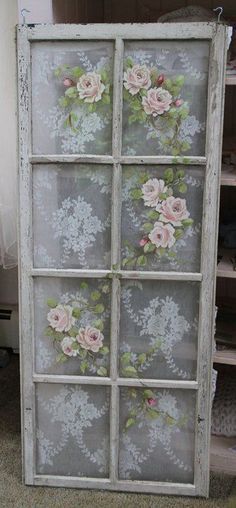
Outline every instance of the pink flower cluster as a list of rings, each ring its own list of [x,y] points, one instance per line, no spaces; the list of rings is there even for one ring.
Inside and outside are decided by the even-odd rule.
[[[182,221],[188,219],[190,214],[189,213],[186,206],[186,200],[181,198],[176,198],[172,195],[163,199],[163,194],[166,194],[168,189],[163,179],[152,178],[148,180],[142,187],[142,196],[145,205],[154,208],[159,214],[158,222],[155,222],[152,230],[148,236],[141,239],[139,243],[141,247],[147,244],[149,241],[157,247],[170,248],[176,243],[175,232],[175,227],[178,227],[182,225]]]
[[[147,94],[142,97],[142,105],[146,114],[155,117],[169,111],[172,105],[179,107],[183,104],[183,100],[179,99],[173,101],[173,98],[169,91],[161,87],[165,80],[163,73],[156,80],[156,86],[152,87],[151,78],[151,70],[145,65],[139,65],[137,64],[132,67],[129,67],[124,74],[124,86],[132,96],[137,95],[142,90],[147,90]]]
[[[85,328],[81,328],[78,330],[78,334],[74,337],[65,334],[65,335],[61,342],[61,348],[64,354],[70,357],[79,355],[79,346],[86,350],[89,350],[93,352],[98,352],[103,345],[104,336],[100,330],[94,327],[90,326],[86,326]],[[72,328],[75,323],[75,319],[72,314],[73,310],[71,306],[67,305],[63,305],[59,304],[48,312],[47,318],[51,327],[57,332],[68,332]]]

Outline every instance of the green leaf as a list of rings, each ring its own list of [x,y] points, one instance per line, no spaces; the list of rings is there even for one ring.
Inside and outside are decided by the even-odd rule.
[[[145,362],[146,360],[146,354],[144,353],[142,353],[138,355],[138,362],[141,364]]]
[[[176,229],[174,235],[177,240],[182,237],[184,233],[182,229]]]
[[[146,173],[141,173],[139,176],[139,183],[142,184],[146,183],[148,181],[149,177]]]
[[[129,418],[128,418],[125,424],[125,428],[127,429],[135,424],[136,422],[135,418],[131,417]]]
[[[153,224],[151,223],[144,223],[143,226],[143,228],[146,233],[150,233],[151,232],[153,228]]]
[[[59,102],[60,107],[63,107],[64,108],[69,106],[70,102],[70,100],[68,98],[63,96],[64,97],[60,97],[58,102]]]
[[[72,315],[73,317],[77,319],[80,318],[81,314],[81,310],[78,308],[73,308]]]
[[[146,256],[142,255],[138,257],[137,261],[137,265],[141,266],[145,266],[147,264],[147,260]]]
[[[82,374],[86,374],[85,373],[88,367],[88,362],[84,360],[80,363],[80,370]]]
[[[185,227],[188,227],[192,225],[194,221],[192,220],[194,219],[188,218],[190,219],[185,219],[182,221],[182,225]]]
[[[101,353],[105,355],[109,354],[109,348],[107,346],[103,346],[99,351]]]
[[[155,419],[159,416],[159,412],[158,412],[155,410],[151,408],[147,410],[147,417],[150,419]]]
[[[58,303],[56,299],[50,298],[48,299],[47,300],[47,304],[50,308],[54,308],[57,307]]]
[[[179,75],[175,77],[173,81],[175,82],[173,83],[179,87],[182,87],[185,81],[185,77],[183,75]]]
[[[187,192],[187,186],[184,182],[180,182],[182,183],[179,183],[178,188],[179,192],[183,194]]]
[[[124,376],[127,377],[136,377],[137,373],[137,371],[133,366],[129,365],[125,367],[122,370]]]
[[[83,289],[87,289],[88,288],[88,284],[86,282],[82,282],[80,285],[80,288]]]
[[[75,87],[69,87],[65,92],[65,96],[70,98],[74,98],[76,97],[78,92],[77,93],[77,88]]]
[[[171,183],[173,181],[174,177],[174,173],[172,168],[169,168],[165,170],[164,173],[164,177],[167,182],[168,180],[168,183]]]
[[[102,101],[104,104],[110,104],[110,96],[107,94],[103,94]]]
[[[104,312],[105,308],[103,304],[98,304],[94,307],[93,311],[94,309],[94,312],[99,314]]]
[[[114,264],[112,266],[112,270],[116,271],[116,269],[117,271],[119,267],[119,263]]]
[[[143,194],[142,195],[142,190],[137,188],[138,189],[133,189],[130,191],[130,195],[132,198],[136,200],[136,199],[140,199],[141,198]]]
[[[93,112],[96,110],[96,105],[92,103],[91,102],[88,106],[88,111],[92,113]]]
[[[160,255],[158,256],[163,256],[166,252],[165,248],[161,247],[160,246],[157,250],[157,253]]]
[[[169,416],[168,414],[166,417],[166,424],[170,426],[174,425],[176,423],[174,418]]]
[[[80,78],[84,73],[85,75],[85,71],[82,68],[77,66],[78,67],[73,67],[71,70],[71,72],[73,76],[73,77],[78,78]]]
[[[182,178],[186,175],[185,174],[184,170],[181,169],[176,171],[176,175],[174,175],[178,178]]]
[[[137,393],[136,389],[132,388],[129,390],[129,392],[131,397],[133,398],[137,398]]]
[[[156,250],[156,246],[150,242],[149,242],[145,244],[144,247],[144,252],[146,253],[150,253],[155,251]]]
[[[110,292],[110,286],[108,284],[104,284],[106,285],[103,285],[101,289],[104,294],[106,294]]]
[[[131,356],[131,353],[130,352],[126,352],[127,353],[123,353],[121,356],[121,361],[122,363],[127,365],[128,364],[129,364]]]
[[[63,363],[67,361],[68,359],[69,358],[65,355],[63,354],[65,353],[61,353],[57,355],[56,360],[57,363]]]
[[[76,327],[72,327],[68,332],[68,335],[71,337],[75,337],[77,336],[79,331]]]
[[[76,342],[78,341],[74,341],[72,345],[71,346],[72,349],[76,351],[77,350],[79,349],[79,344]]]
[[[157,220],[158,219],[160,214],[156,211],[154,210],[150,211],[147,213],[148,218],[155,220]]]
[[[107,370],[106,368],[101,366],[97,371],[97,373],[99,376],[103,376],[103,377],[107,376]]]
[[[182,146],[181,144],[182,151],[186,151],[189,150],[190,146],[188,142],[187,141],[183,141]]]
[[[102,320],[100,318],[98,321],[97,319],[94,323],[94,327],[95,327],[101,331],[102,332],[104,328],[104,325]]]
[[[44,335],[48,337],[53,336],[54,336],[55,332],[56,331],[49,326],[45,329],[44,334]]]
[[[100,299],[101,295],[102,294],[98,291],[93,291],[91,294],[91,299],[94,301],[96,301]]]
[[[149,389],[145,389],[147,390],[144,390],[143,394],[145,399],[149,399],[150,398],[155,399],[155,395],[153,391]]]
[[[131,57],[128,57],[125,61],[126,68],[127,67],[133,67],[134,63],[133,65],[133,61]]]

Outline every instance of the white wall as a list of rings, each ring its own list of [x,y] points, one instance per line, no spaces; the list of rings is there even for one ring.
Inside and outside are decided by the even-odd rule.
[[[38,23],[53,23],[52,6],[52,0],[18,0],[18,19],[19,19],[18,23],[21,24],[23,23],[21,12],[22,9],[25,9],[31,12],[24,12],[25,19],[25,23],[29,24]],[[64,0],[67,1],[69,0]]]

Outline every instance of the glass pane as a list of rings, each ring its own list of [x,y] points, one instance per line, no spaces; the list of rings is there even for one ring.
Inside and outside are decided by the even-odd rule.
[[[73,268],[110,268],[111,187],[112,167],[96,165],[76,165],[64,164],[62,165],[35,165],[33,172],[33,223],[34,245],[34,267]]]
[[[200,271],[201,237],[201,232],[204,174],[203,169],[199,167],[174,166],[170,168],[156,167],[123,167],[123,179],[122,198],[123,202],[122,213],[122,264],[124,269],[164,271],[182,271],[191,272]]]
[[[196,378],[197,360],[198,319],[199,307],[199,283],[168,281],[127,281],[122,283],[121,298],[120,337],[120,375],[126,377],[150,378],[159,379],[177,379],[188,380]]]
[[[111,285],[110,281],[90,279],[86,280],[76,279],[47,278],[35,278],[34,295],[35,306],[34,317],[35,355],[36,371],[40,373],[75,375],[107,376],[109,368],[110,318],[110,303]]]
[[[205,155],[205,131],[207,91],[209,56],[209,43],[205,41],[141,41],[129,42],[125,43],[123,102],[123,153],[129,155],[159,155],[166,154],[175,156],[187,154],[196,155]]]
[[[113,42],[87,42],[70,41],[62,42],[41,41],[32,44],[32,106],[33,128],[33,154],[76,153],[111,154],[112,120],[112,84],[113,62]]]
[[[36,449],[36,470],[38,474],[93,477],[108,477],[109,471],[109,388],[89,386],[80,386],[52,384],[37,384],[36,389],[36,430],[37,434]]]
[[[183,390],[121,388],[120,405],[120,440],[119,473],[120,479],[178,482],[179,483],[193,483],[194,447],[195,405],[195,392]]]

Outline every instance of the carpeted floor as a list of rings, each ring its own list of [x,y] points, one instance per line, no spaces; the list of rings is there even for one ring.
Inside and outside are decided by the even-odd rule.
[[[191,508],[236,508],[236,480],[232,477],[216,475],[211,478],[210,500],[161,496],[117,493],[59,488],[25,487],[21,481],[21,457],[20,424],[19,379],[18,357],[13,354],[10,364],[4,369],[0,369],[0,508],[102,508],[180,508],[184,507]]]

